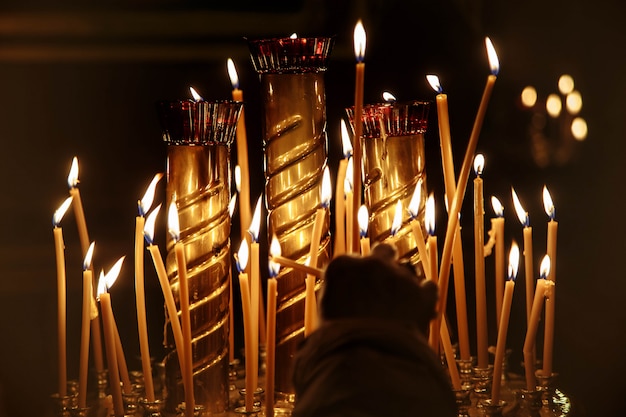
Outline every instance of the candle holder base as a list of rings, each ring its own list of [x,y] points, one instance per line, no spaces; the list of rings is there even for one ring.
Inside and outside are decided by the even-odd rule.
[[[139,402],[142,412],[142,417],[162,417],[165,403],[161,400],[149,401],[142,397]]]
[[[471,392],[469,388],[458,390],[454,390],[455,400],[457,408],[457,417],[470,417],[469,410],[470,412],[471,403],[470,394]]]
[[[507,404],[505,401],[499,401],[495,404],[490,398],[485,400],[481,401],[481,405],[484,411],[484,415],[487,417],[503,417],[504,409]]]
[[[470,389],[473,385],[473,370],[475,358],[468,359],[457,359],[457,365],[459,373],[461,380],[462,389]]]
[[[108,385],[108,370],[102,370],[100,371],[96,371],[96,381],[98,394],[98,398],[105,398],[107,394],[106,392]]]
[[[234,410],[236,414],[247,416],[258,416],[261,411],[261,407],[257,407],[257,406],[254,407],[250,410],[246,410],[245,406],[241,407],[238,407]]]
[[[77,407],[77,395],[73,393],[66,395],[62,396],[56,393],[51,396],[53,402],[54,412],[55,417],[72,417],[72,410]]]
[[[491,387],[493,371],[493,366],[490,365],[486,368],[479,368],[477,367],[473,368],[473,375],[472,379],[473,383],[473,394],[478,401],[485,400],[488,396],[491,391]]]
[[[548,376],[544,376],[540,369],[535,373],[539,387],[539,389],[542,393],[541,397],[542,403],[542,415],[544,414],[552,416],[566,416],[571,414],[572,405],[570,399],[561,391],[556,386],[556,381],[558,377],[558,373],[553,373]]]

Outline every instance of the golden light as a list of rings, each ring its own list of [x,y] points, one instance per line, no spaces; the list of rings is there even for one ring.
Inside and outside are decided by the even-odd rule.
[[[95,246],[95,242],[92,242],[89,247],[84,258],[83,263],[83,270],[87,270],[90,268],[92,261]]]
[[[352,145],[346,123],[344,119],[341,119],[341,134],[342,146],[343,154],[344,158],[349,158],[352,154],[353,150]]]
[[[78,177],[79,175],[79,168],[78,161],[77,157],[74,157],[72,161],[71,167],[68,176],[68,185],[70,188],[74,188],[78,185],[79,181]]]
[[[361,237],[365,237],[367,234],[369,222],[369,213],[367,208],[365,205],[361,205],[358,211],[357,216],[358,223],[360,234]]]
[[[233,88],[234,89],[238,89],[239,87],[239,81],[237,71],[234,63],[232,59],[228,57],[227,64],[227,69],[230,81]]]
[[[236,207],[237,195],[235,192],[231,197],[231,198],[228,205],[229,217],[233,218],[232,217]]]
[[[510,280],[514,280],[516,277],[518,272],[520,255],[519,247],[515,241],[513,241],[509,254],[508,277]]]
[[[257,242],[260,230],[261,216],[261,212],[262,194],[258,199],[255,208],[249,229],[248,230],[252,238],[253,242]]]
[[[583,104],[581,95],[579,91],[572,91],[571,93],[567,94],[566,99],[566,108],[569,114],[576,115],[581,111]]]
[[[344,182],[344,190],[345,192],[349,192],[353,191],[353,158],[349,157],[347,165],[346,174],[346,176]]]
[[[275,234],[272,238],[269,249],[270,257],[268,261],[268,265],[269,273],[270,277],[274,277],[278,275],[281,266],[277,263],[272,260],[272,256],[280,256],[282,251],[281,250],[280,244]]]
[[[524,209],[517,195],[517,194],[513,188],[511,188],[512,192],[512,197],[516,213],[519,220],[521,224],[526,228],[529,224],[529,218],[528,214]]]
[[[363,25],[360,19],[355,26],[354,33],[354,44],[355,56],[358,62],[363,62],[364,58],[366,46],[366,33]]]
[[[544,185],[542,195],[543,203],[545,212],[550,218],[550,219],[554,220],[555,216],[555,207],[553,203],[553,201],[549,192],[547,188],[548,187]]]
[[[485,163],[485,159],[483,155],[481,154],[477,154],[474,159],[474,170],[477,176],[478,176],[482,175]]]
[[[403,209],[402,202],[401,200],[397,200],[396,207],[390,233],[391,233],[392,237],[396,235],[400,229],[402,225],[402,213]]]
[[[143,231],[145,239],[149,245],[152,245],[155,231],[155,225],[157,216],[161,208],[161,204],[159,204],[146,218]]]
[[[247,240],[243,239],[241,243],[239,249],[237,253],[237,257],[236,262],[239,272],[241,272],[245,270],[248,262],[249,252],[249,250]]]
[[[57,227],[60,223],[67,210],[71,204],[74,196],[70,196],[64,201],[54,213],[53,216],[53,227]]]
[[[106,281],[105,275],[103,271],[101,271],[99,277],[96,293],[98,297],[103,294],[107,292]]]
[[[298,36],[296,32],[295,32],[290,35],[290,39],[297,39]]]
[[[180,238],[180,229],[178,212],[176,204],[173,198],[173,200],[170,204],[168,212],[168,231],[174,242],[178,242]]]
[[[560,115],[562,108],[562,102],[560,97],[556,94],[551,94],[547,97],[546,104],[546,109],[549,115],[554,118],[558,117]]]
[[[537,96],[537,92],[535,88],[531,86],[526,86],[522,91],[521,95],[521,99],[522,105],[528,108],[532,107],[536,104],[538,95]]]
[[[496,52],[492,42],[489,37],[485,37],[485,41],[488,57],[490,67],[492,75],[497,75],[499,72],[499,60]]]
[[[391,93],[387,91],[384,91],[382,94],[383,100],[386,102],[393,102],[397,101],[395,96]]]
[[[585,140],[588,134],[588,127],[586,121],[581,117],[577,117],[572,121],[571,130],[572,134],[576,140],[582,141]]]
[[[546,254],[543,258],[541,263],[540,266],[540,276],[542,279],[546,279],[548,277],[550,270],[551,265],[551,261],[549,255]]]
[[[561,94],[566,95],[570,93],[574,90],[574,82],[573,77],[567,74],[562,74],[564,75],[561,75],[558,81],[558,88]]]
[[[194,101],[198,102],[199,101],[204,101],[204,99],[202,97],[193,87],[189,87],[191,95],[192,95]]]
[[[329,169],[327,164],[323,171],[321,189],[320,193],[321,201],[321,205],[325,208],[329,207],[332,195],[332,188]]]
[[[426,230],[429,235],[432,236],[435,234],[435,204],[434,195],[431,193],[426,201],[425,210],[425,217],[424,221]]]
[[[108,273],[105,274],[105,284],[107,289],[110,289],[117,279],[121,271],[122,266],[126,256],[121,256],[111,268]]]
[[[437,93],[441,93],[443,90],[439,80],[438,76],[434,75],[426,75],[427,80],[431,86]]]
[[[410,201],[408,208],[410,214],[412,218],[416,218],[418,214],[421,203],[421,198],[422,180],[420,179],[417,183],[413,194]]]
[[[239,193],[241,190],[241,169],[239,165],[236,165],[234,171],[234,175],[235,185],[237,193]]]
[[[497,217],[503,217],[504,213],[504,208],[498,198],[494,196],[491,197],[491,202],[493,210]]]
[[[151,182],[147,188],[145,193],[143,197],[139,203],[139,212],[140,216],[144,216],[150,209],[153,203],[157,184],[159,182],[163,175],[162,173],[156,173]]]

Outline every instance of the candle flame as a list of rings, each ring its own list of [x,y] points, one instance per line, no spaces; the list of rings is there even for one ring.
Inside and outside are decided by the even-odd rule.
[[[521,99],[522,105],[528,108],[532,107],[536,104],[537,100],[537,93],[536,89],[532,86],[526,86],[522,91],[521,95]]]
[[[426,201],[425,212],[425,226],[427,233],[432,237],[435,233],[435,204],[434,195],[431,193]]]
[[[146,242],[150,245],[152,245],[154,237],[155,229],[156,218],[161,208],[161,204],[159,204],[146,218],[143,231]]]
[[[344,188],[345,192],[349,192],[353,191],[353,158],[349,156],[348,160],[346,172],[346,176],[344,182]]]
[[[290,35],[290,39],[297,39],[298,37],[297,33],[295,32]]]
[[[228,208],[229,212],[229,217],[233,218],[232,217],[236,207],[237,195],[238,194],[234,193],[231,198],[229,202]]]
[[[529,223],[529,218],[528,214],[524,209],[513,187],[512,188],[512,197],[516,213],[520,222],[524,227],[528,227]]]
[[[551,265],[551,261],[549,255],[546,254],[543,258],[540,267],[540,276],[542,279],[546,279],[548,277],[550,270]]]
[[[513,241],[509,254],[508,274],[509,280],[515,280],[518,272],[520,255],[519,247],[515,241]]]
[[[355,55],[358,62],[362,62],[364,58],[366,46],[366,33],[363,25],[360,19],[355,26],[354,33],[354,45]]]
[[[259,234],[260,229],[261,217],[261,209],[262,195],[258,198],[255,209],[248,232],[251,235],[253,242],[257,242]]]
[[[121,256],[111,268],[108,273],[104,274],[105,279],[106,289],[110,289],[117,279],[121,271],[122,266],[126,256]]]
[[[193,87],[189,87],[190,91],[191,94],[194,100],[194,101],[198,102],[199,101],[204,101],[203,97],[198,93],[197,92]]]
[[[237,193],[239,193],[241,190],[241,169],[239,165],[236,165],[234,171],[234,175],[235,185]]]
[[[544,209],[546,213],[550,218],[552,220],[554,220],[555,216],[555,208],[550,194],[546,186],[544,184],[543,191],[543,201]]]
[[[159,182],[163,175],[162,173],[157,173],[153,178],[146,191],[143,197],[138,204],[139,208],[139,215],[144,216],[150,209],[153,203],[157,184]]]
[[[103,271],[101,271],[99,277],[96,294],[97,294],[99,300],[100,295],[101,295],[107,292],[105,275]]]
[[[489,37],[485,37],[485,41],[491,72],[494,75],[498,75],[499,71],[499,62],[498,57],[492,42]]]
[[[397,101],[395,96],[391,93],[387,91],[384,91],[382,94],[383,100],[386,102],[393,102]]]
[[[494,196],[491,197],[491,202],[493,210],[497,217],[503,217],[504,213],[504,208],[499,200],[499,199]]]
[[[89,247],[83,261],[83,270],[88,270],[90,267],[92,262],[93,254],[95,246],[95,242],[92,242]]]
[[[278,275],[281,266],[277,263],[272,260],[272,256],[281,256],[281,249],[280,244],[275,234],[272,238],[269,250],[270,255],[270,259],[268,261],[268,265],[269,273],[270,277],[274,277]]]
[[[358,211],[357,216],[358,223],[360,234],[361,237],[365,237],[367,235],[369,220],[369,215],[367,207],[365,205],[361,205]]]
[[[485,160],[483,155],[478,153],[475,157],[474,162],[474,170],[477,176],[478,176],[482,175],[485,163]]]
[[[62,219],[73,200],[73,196],[71,196],[67,198],[66,199],[53,214],[53,225],[54,227],[58,227]]]
[[[408,208],[410,214],[412,218],[416,218],[418,214],[421,203],[421,197],[422,181],[420,178],[417,183],[413,194],[410,201]]]
[[[328,166],[326,166],[323,172],[321,188],[321,205],[325,208],[329,208],[330,202],[332,195],[332,188],[329,170]]]
[[[246,240],[244,239],[241,243],[237,255],[236,262],[238,270],[240,273],[244,271],[246,267],[248,262],[249,252],[248,244]]]
[[[560,93],[564,95],[571,93],[574,89],[575,83],[574,85],[574,80],[572,76],[568,74],[564,74],[559,77],[558,84],[558,88]]]
[[[341,134],[343,154],[344,158],[349,158],[352,154],[353,150],[351,142],[350,137],[345,120],[343,118],[341,121]]]
[[[74,188],[78,185],[79,181],[78,177],[79,173],[79,168],[78,161],[77,157],[74,157],[72,161],[71,167],[69,172],[67,182],[68,180],[68,185],[70,188]]]
[[[553,118],[557,118],[560,114],[562,110],[562,101],[560,97],[556,94],[550,94],[546,100],[546,110],[549,115]]]
[[[426,78],[429,83],[433,89],[434,90],[438,93],[442,93],[443,91],[440,81],[437,75],[426,75]]]
[[[180,230],[179,217],[177,207],[174,199],[173,198],[170,204],[168,212],[168,231],[174,242],[178,242],[180,238]]]
[[[228,58],[227,63],[227,69],[230,81],[233,89],[238,89],[239,87],[239,80],[236,68],[234,62],[231,58]]]
[[[400,229],[402,225],[402,213],[403,209],[402,202],[401,200],[397,200],[396,207],[391,229],[390,234],[391,232],[391,236],[395,236],[398,232]]]

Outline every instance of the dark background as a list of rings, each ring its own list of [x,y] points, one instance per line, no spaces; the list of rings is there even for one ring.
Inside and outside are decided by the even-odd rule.
[[[154,104],[157,100],[186,98],[191,84],[207,99],[231,98],[225,60],[230,56],[236,62],[245,96],[252,178],[262,178],[259,85],[249,59],[245,37],[336,35],[336,43],[326,76],[330,163],[334,170],[340,154],[339,120],[353,99],[354,67],[352,32],[357,19],[362,17],[367,33],[365,101],[379,101],[383,89],[393,92],[400,100],[435,99],[424,75],[437,73],[449,97],[454,152],[458,172],[488,71],[483,37],[492,37],[502,65],[477,149],[486,155],[485,196],[496,195],[505,205],[507,248],[511,239],[523,240],[509,194],[513,185],[529,213],[534,232],[534,256],[536,269],[545,251],[546,217],[541,204],[541,189],[545,183],[552,194],[560,227],[557,260],[558,295],[554,368],[560,374],[559,385],[589,416],[615,415],[621,406],[626,324],[626,282],[622,266],[624,225],[623,216],[624,143],[623,98],[626,91],[623,20],[625,9],[621,1],[539,1],[513,2],[449,0],[443,1],[358,0],[341,2],[306,0],[227,3],[189,1],[104,1],[96,8],[71,1],[6,0],[0,7],[0,133],[4,190],[0,199],[0,381],[2,392],[0,414],[17,417],[43,415],[56,388],[56,287],[51,217],[67,194],[66,180],[73,155],[80,160],[80,186],[91,238],[96,241],[95,267],[108,269],[122,254],[130,257],[111,295],[130,368],[139,369],[131,262],[136,204],[155,172],[165,170],[166,147],[161,141]],[[558,77],[565,73],[572,75],[583,99],[582,115],[589,125],[589,135],[583,143],[560,137],[554,121],[547,123],[545,143],[532,143],[529,133],[531,114],[518,105],[520,91],[527,85],[536,86],[541,99],[557,90]],[[68,273],[68,377],[77,377],[80,315],[80,249],[72,213],[63,221]],[[152,354],[160,356],[163,315],[160,291],[151,263],[145,263]],[[513,371],[519,371],[525,324],[523,284],[517,286],[508,339]],[[433,106],[427,140],[429,186],[442,208],[441,172],[435,110]],[[463,212],[464,240],[471,243],[471,199],[467,198]],[[467,287],[471,298],[473,253],[466,247]],[[252,202],[263,191],[262,181],[252,182]],[[438,233],[443,240],[444,215],[439,208]],[[164,241],[164,225],[159,226],[157,241]],[[495,344],[495,330],[490,332],[490,344]],[[487,220],[493,214],[487,205]],[[487,259],[488,277],[492,261]]]

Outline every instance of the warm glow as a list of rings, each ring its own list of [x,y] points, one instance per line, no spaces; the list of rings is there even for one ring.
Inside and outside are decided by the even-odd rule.
[[[95,246],[95,242],[92,242],[89,247],[83,261],[83,270],[88,270],[90,267],[92,262],[93,254]]]
[[[79,179],[78,181],[79,169],[78,161],[77,157],[74,157],[72,161],[71,167],[68,176],[68,185],[70,188],[74,188],[78,185]]]
[[[61,221],[67,210],[71,204],[74,196],[70,196],[64,201],[54,213],[53,216],[53,226],[57,228]]]
[[[546,109],[548,113],[551,117],[555,118],[559,116],[562,109],[562,105],[561,98],[556,94],[551,94],[547,97],[546,104]]]
[[[241,190],[241,169],[239,165],[236,165],[234,169],[234,175],[235,185],[237,193],[239,193]]]
[[[401,200],[397,200],[396,207],[394,217],[392,223],[391,230],[390,232],[392,236],[396,235],[400,229],[402,225],[402,213],[403,209],[402,202]]]
[[[105,279],[106,289],[110,289],[117,279],[121,271],[122,266],[126,256],[122,256],[111,268],[109,272],[104,275]]]
[[[344,192],[352,192],[353,190],[353,159],[351,156],[348,160],[346,172],[346,176],[344,182]]]
[[[343,155],[344,158],[349,158],[352,154],[353,150],[351,142],[350,137],[345,120],[343,118],[341,121],[341,135]]]
[[[422,182],[420,178],[417,183],[413,194],[410,201],[408,209],[410,214],[412,218],[416,218],[418,214],[421,203],[421,196]]]
[[[329,169],[327,164],[323,172],[321,190],[320,194],[321,200],[321,205],[325,208],[329,208],[330,202],[332,195],[332,188]]]
[[[161,208],[161,204],[159,204],[146,218],[143,231],[145,239],[149,245],[152,245],[154,237],[155,229],[156,218]]]
[[[566,95],[572,92],[574,88],[574,82],[573,77],[567,74],[564,74],[559,78],[558,83],[558,88],[561,94]]]
[[[528,108],[532,107],[536,104],[537,100],[537,92],[535,88],[531,86],[526,86],[522,91],[521,95],[521,99],[522,105]]]
[[[485,160],[483,155],[481,154],[477,154],[474,159],[474,170],[477,176],[478,176],[482,175],[485,163]]]
[[[239,81],[237,71],[234,63],[232,59],[228,57],[227,64],[227,69],[228,73],[233,89],[238,89],[239,87]]]
[[[282,252],[281,248],[280,243],[275,234],[272,238],[270,245],[269,252],[271,256],[280,256]]]
[[[498,198],[494,196],[491,197],[491,202],[493,210],[497,217],[503,217],[504,213],[504,208]]]
[[[174,200],[170,204],[168,212],[168,231],[174,242],[178,242],[180,238],[180,229],[178,212],[176,204]]]
[[[509,254],[508,275],[509,280],[515,280],[518,272],[519,263],[520,255],[519,247],[515,241],[513,241]]]
[[[139,212],[140,216],[144,216],[150,209],[153,203],[157,184],[159,182],[163,175],[162,173],[157,173],[153,178],[146,191],[143,197],[139,203]]]
[[[547,215],[553,220],[555,217],[555,209],[552,198],[547,188],[548,187],[544,185],[543,190],[543,201],[544,209]]]
[[[579,91],[572,91],[571,93],[567,94],[566,99],[566,108],[568,112],[573,115],[577,114],[581,111],[583,104],[581,95]]]
[[[247,265],[248,261],[249,254],[249,250],[247,240],[243,239],[240,246],[237,256],[236,262],[238,270],[240,273],[244,271]]]
[[[393,102],[397,101],[395,96],[391,93],[387,91],[384,91],[382,95],[384,101],[387,102]]]
[[[272,238],[269,249],[270,257],[268,261],[268,265],[269,273],[270,277],[274,277],[278,275],[281,266],[277,263],[272,260],[272,256],[281,256],[281,249],[280,244],[275,234]]]
[[[367,235],[369,220],[369,215],[367,207],[365,205],[361,205],[358,211],[357,215],[358,223],[360,234],[361,237],[365,237]]]
[[[548,277],[550,271],[551,263],[549,255],[545,255],[541,263],[540,268],[540,277],[544,279]]]
[[[249,232],[252,238],[253,242],[257,242],[259,237],[261,218],[261,212],[262,194],[258,199],[256,204],[255,209],[248,232]]]
[[[439,80],[438,76],[434,75],[426,75],[427,80],[431,86],[437,93],[441,93],[443,90]]]
[[[231,197],[231,198],[228,205],[229,217],[233,218],[232,217],[236,207],[237,195],[235,192]]]
[[[529,219],[528,214],[524,209],[514,189],[512,187],[512,197],[516,213],[521,224],[526,228],[529,224]]]
[[[354,31],[354,44],[355,56],[358,62],[362,62],[364,58],[366,46],[366,33],[361,20],[359,20],[356,25]]]
[[[297,39],[298,36],[296,32],[295,32],[290,35],[290,39]]]
[[[493,75],[497,75],[499,71],[499,62],[497,54],[490,38],[486,36],[485,41],[491,72]]]
[[[572,121],[571,130],[572,134],[576,140],[582,141],[586,139],[588,133],[588,129],[586,121],[582,117],[577,117]]]
[[[101,271],[99,277],[96,293],[99,299],[100,294],[104,294],[107,290],[106,285],[106,280],[105,275],[103,271]]]
[[[425,210],[425,217],[424,221],[426,230],[430,236],[434,236],[435,232],[435,204],[434,195],[431,193],[426,201]]]
[[[194,101],[198,102],[199,101],[204,101],[204,99],[197,92],[193,87],[189,87],[191,95],[192,95]]]

